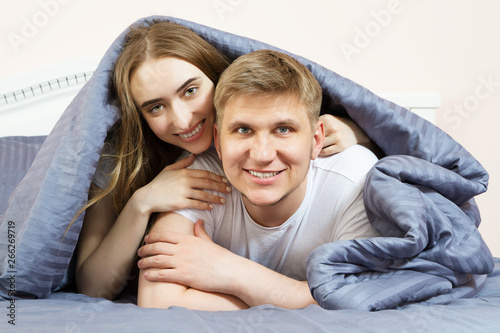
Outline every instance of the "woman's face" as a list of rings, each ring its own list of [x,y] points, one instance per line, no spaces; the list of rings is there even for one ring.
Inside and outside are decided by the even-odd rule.
[[[212,141],[214,119],[215,115],[213,103],[214,89],[214,84],[202,71],[195,66],[185,61],[175,57],[165,57],[158,59],[151,59],[142,64],[133,72],[130,80],[132,97],[137,107],[156,136],[165,142],[178,146],[194,154],[198,154],[206,150],[210,145]]]

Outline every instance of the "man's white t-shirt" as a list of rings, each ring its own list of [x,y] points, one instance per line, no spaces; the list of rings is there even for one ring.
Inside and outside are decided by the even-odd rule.
[[[205,229],[214,242],[235,253],[265,266],[282,274],[301,281],[306,280],[305,263],[307,257],[313,249],[322,244],[339,240],[376,237],[380,235],[369,223],[363,204],[363,187],[367,172],[378,160],[370,150],[356,144],[343,152],[329,157],[320,157],[311,161],[308,177],[306,194],[302,204],[290,218],[278,227],[264,227],[256,223],[248,214],[239,191],[232,188],[231,193],[221,195],[227,200],[221,205],[217,205],[211,210],[182,209],[176,212],[195,222],[201,218],[205,223]],[[190,168],[207,170],[223,176],[223,168],[215,150],[212,148],[198,156]]]

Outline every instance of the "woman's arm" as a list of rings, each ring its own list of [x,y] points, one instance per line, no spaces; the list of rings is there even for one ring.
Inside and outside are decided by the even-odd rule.
[[[110,195],[106,196],[87,210],[80,235],[77,251],[76,278],[78,291],[92,297],[103,297],[109,299],[115,298],[123,289],[132,278],[130,272],[136,256],[136,250],[140,244],[148,223],[149,212],[141,209],[139,205],[140,199],[138,199],[139,193],[136,192],[125,206],[117,218],[112,205],[112,199]],[[95,189],[96,185],[92,184],[91,190]]]
[[[172,282],[152,282],[145,279],[145,270],[141,269],[139,277],[138,306],[148,308],[167,308],[171,306],[180,306],[195,310],[217,311],[222,310],[235,310],[247,308],[248,306],[238,298],[230,295],[221,293],[207,292],[189,287],[180,283]],[[154,234],[164,235],[173,232],[178,235],[194,235],[193,230],[194,224],[186,218],[176,213],[167,213],[159,215],[151,230]],[[149,269],[147,274],[153,273],[158,269]]]
[[[211,190],[221,192],[227,192],[227,186],[222,177],[206,171],[183,169],[193,162],[195,156],[191,156],[165,168],[154,180],[134,193],[118,216],[114,210],[111,195],[106,196],[87,210],[79,240],[77,251],[76,277],[78,291],[89,296],[112,299],[116,297],[133,277],[130,272],[135,261],[137,249],[142,241],[150,216],[154,212],[163,212],[183,208],[209,209],[213,203],[221,203],[221,198],[203,190]],[[95,193],[97,186],[92,183],[90,193]]]

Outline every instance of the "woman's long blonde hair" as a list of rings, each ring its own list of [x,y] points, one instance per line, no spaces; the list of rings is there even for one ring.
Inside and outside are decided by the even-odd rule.
[[[169,56],[180,58],[196,66],[216,85],[221,74],[229,64],[228,60],[214,47],[191,30],[181,25],[170,22],[157,22],[149,26],[133,26],[127,36],[123,50],[114,67],[112,91],[120,109],[121,117],[109,132],[107,142],[112,146],[110,155],[104,156],[114,167],[109,177],[110,181],[107,187],[95,193],[83,208],[78,212],[77,216],[112,192],[114,209],[118,215],[134,192],[148,183],[167,165],[173,163],[182,150],[178,147],[166,143],[157,138],[151,130],[141,115],[132,98],[130,86],[130,78],[134,71],[143,63],[149,59],[157,59]]]

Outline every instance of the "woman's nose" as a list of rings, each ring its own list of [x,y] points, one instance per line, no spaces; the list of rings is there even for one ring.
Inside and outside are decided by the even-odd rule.
[[[192,114],[187,106],[183,103],[177,103],[173,105],[172,106],[172,110],[171,114],[172,120],[173,125],[179,130],[186,130],[190,127],[192,118]]]

